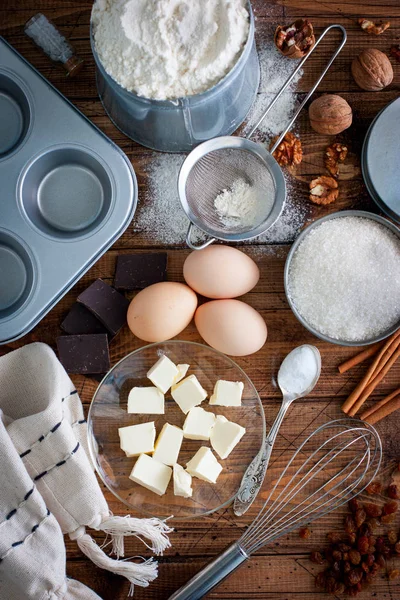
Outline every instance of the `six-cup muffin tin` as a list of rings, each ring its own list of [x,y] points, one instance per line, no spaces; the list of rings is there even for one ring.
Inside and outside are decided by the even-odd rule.
[[[17,339],[33,328],[40,320],[126,229],[134,214],[137,203],[137,183],[131,164],[121,150],[68,101],[0,36],[0,344]]]

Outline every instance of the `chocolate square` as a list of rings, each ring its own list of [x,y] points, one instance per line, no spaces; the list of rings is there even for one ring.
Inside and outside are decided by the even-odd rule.
[[[110,361],[107,334],[102,333],[100,334],[72,335],[66,336],[62,336],[57,339],[57,346],[60,361],[68,373],[81,374],[87,375],[92,374],[105,374],[110,368]]]
[[[106,327],[83,305],[75,302],[63,321],[60,326],[67,334],[73,335],[86,334],[107,333]]]
[[[77,302],[82,304],[97,317],[106,328],[113,336],[117,334],[122,327],[126,322],[127,311],[129,304],[129,300],[112,287],[100,279],[98,279],[77,297]]]
[[[125,290],[131,290],[142,289],[155,283],[161,282],[166,280],[167,272],[167,253],[138,253],[136,254],[123,254],[118,256],[117,259],[114,281],[115,288]]]

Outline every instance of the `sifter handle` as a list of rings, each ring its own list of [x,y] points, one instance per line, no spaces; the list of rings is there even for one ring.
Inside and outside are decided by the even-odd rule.
[[[168,600],[200,600],[211,590],[249,558],[247,554],[237,542],[230,546],[221,554],[207,565],[171,596]]]
[[[205,248],[211,244],[215,241],[215,238],[211,238],[201,244],[197,245],[194,244],[191,240],[191,235],[194,224],[190,222],[187,233],[186,240],[186,245],[193,250],[201,250]]]
[[[342,33],[342,41],[330,59],[327,65],[314,85],[308,93],[291,120],[279,137],[270,151],[271,155],[275,151],[297,118],[302,109],[308,100],[317,88],[335,59],[347,41],[347,35],[346,30],[341,24],[333,24],[324,30],[312,48],[303,58],[300,62],[297,67],[284,84],[278,93],[269,105],[259,120],[246,137],[250,139],[256,130],[275,104],[279,98],[286,89],[301,68],[320,43],[327,33],[333,29],[339,29]]]

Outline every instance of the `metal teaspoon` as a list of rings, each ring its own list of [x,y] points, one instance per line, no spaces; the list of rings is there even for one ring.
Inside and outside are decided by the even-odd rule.
[[[243,476],[239,490],[234,502],[233,507],[235,515],[240,516],[246,512],[255,499],[260,489],[264,479],[276,437],[285,415],[292,402],[297,399],[305,397],[312,391],[319,379],[321,368],[321,358],[318,349],[314,346],[306,344],[298,347],[293,350],[287,355],[282,363],[278,373],[278,384],[283,396],[282,405],[272,426],[267,436],[263,447],[250,464]],[[310,385],[300,393],[289,392],[282,386],[282,365],[294,353],[299,351],[299,348],[309,347],[314,353],[317,365],[316,374]]]

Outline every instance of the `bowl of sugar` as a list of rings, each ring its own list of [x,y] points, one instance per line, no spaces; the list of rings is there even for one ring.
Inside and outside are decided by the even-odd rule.
[[[336,344],[348,346],[359,346],[368,345],[386,338],[400,327],[400,229],[385,218],[365,211],[349,210],[335,213],[319,219],[306,228],[295,241],[287,257],[284,273],[284,283],[287,300],[294,314],[303,326],[320,339]]]

